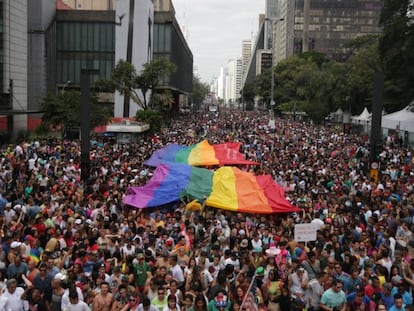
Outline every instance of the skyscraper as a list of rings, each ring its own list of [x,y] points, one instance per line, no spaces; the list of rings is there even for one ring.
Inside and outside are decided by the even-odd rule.
[[[242,60],[241,58],[242,64],[242,77],[244,80],[244,78],[247,74],[248,67],[252,52],[251,50],[252,48],[252,43],[250,39],[246,40],[243,40],[242,43]]]
[[[278,0],[280,16],[285,20],[277,24],[275,37],[277,42],[275,48],[275,63],[295,54],[301,53],[305,51],[315,51],[323,53],[332,58],[341,61],[346,59],[350,54],[345,42],[363,35],[379,33],[381,30],[378,24],[382,6],[382,0],[349,0],[345,1],[331,0],[298,0],[294,1],[286,0]]]

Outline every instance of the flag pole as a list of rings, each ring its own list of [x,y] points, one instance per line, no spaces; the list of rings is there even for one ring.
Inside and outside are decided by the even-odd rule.
[[[242,302],[240,306],[239,311],[241,311],[247,299],[248,295],[249,295],[255,280],[257,273],[256,275],[256,271],[253,276],[252,280],[249,285],[248,289]]]

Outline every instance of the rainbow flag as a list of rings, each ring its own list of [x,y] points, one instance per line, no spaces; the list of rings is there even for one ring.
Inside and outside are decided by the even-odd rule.
[[[300,210],[296,207],[291,205],[285,198],[282,188],[274,182],[270,175],[257,176],[234,167],[222,167],[214,171],[182,164],[160,164],[156,169],[152,177],[146,185],[141,187],[130,187],[123,203],[138,208],[154,207],[177,201],[184,196],[202,202],[206,199],[206,205],[217,208],[239,212],[263,214],[294,212]]]
[[[227,143],[211,145],[205,140],[197,144],[189,146],[185,146],[174,144],[169,145],[166,147],[156,151],[145,163],[146,165],[155,167],[162,163],[178,163],[187,164],[193,166],[204,166],[217,165],[221,166],[228,165],[236,165],[240,164],[245,165],[256,165],[259,163],[246,160],[240,150],[241,143]]]

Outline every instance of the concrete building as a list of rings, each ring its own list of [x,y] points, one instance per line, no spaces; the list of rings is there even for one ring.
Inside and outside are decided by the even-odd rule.
[[[192,93],[193,77],[193,55],[188,45],[181,28],[177,21],[173,4],[171,0],[154,0],[154,37],[153,58],[164,57],[176,65],[176,71],[172,73],[170,77],[164,80],[164,84],[161,88],[169,90],[172,94],[174,99],[173,110],[178,112],[180,108],[187,108],[191,106],[190,99],[190,94]]]
[[[55,45],[54,35],[50,31],[54,26],[56,10],[56,4],[55,0],[32,0],[28,2],[29,13],[28,18],[28,93],[28,109],[33,111],[41,109],[41,103],[44,97],[50,91],[54,92],[55,85],[49,84],[49,77],[52,71],[48,71],[48,63],[54,59],[55,53],[50,53],[49,44]],[[29,116],[29,120],[41,119],[41,114]]]
[[[246,74],[247,76],[248,67],[252,54],[252,42],[249,38],[248,40],[243,40],[242,43],[242,59],[241,57],[242,63],[242,78],[244,81]]]
[[[0,25],[2,30],[0,33],[2,44],[0,50],[0,60],[1,68],[0,72],[1,102],[0,114],[7,117],[6,127],[9,137],[15,138],[26,131],[27,125],[28,101],[27,102],[28,68],[28,0],[2,0],[0,3]]]
[[[273,31],[273,41],[276,43],[272,46],[273,56],[273,62],[275,65],[282,60],[287,58],[293,55],[295,20],[294,10],[295,6],[295,1],[281,0],[275,0],[278,1],[278,14],[274,17],[272,25],[274,30]]]
[[[217,93],[216,93],[219,100],[226,100],[226,93],[225,95],[226,87],[226,76],[225,69],[222,65],[220,68],[219,78],[218,76],[217,81]]]
[[[115,10],[115,0],[62,0],[62,2],[70,7],[75,10]],[[126,1],[128,0],[124,0],[122,1]]]
[[[236,102],[237,96],[237,72],[238,58],[236,58],[228,60],[226,74],[226,84],[225,82],[226,88],[226,96],[225,100],[226,104],[233,104]]]
[[[235,76],[236,82],[236,91],[235,89],[236,95],[236,101],[240,101],[239,100],[241,97],[241,92],[243,80],[242,69],[242,62],[241,57],[238,57],[236,60],[236,78]]]

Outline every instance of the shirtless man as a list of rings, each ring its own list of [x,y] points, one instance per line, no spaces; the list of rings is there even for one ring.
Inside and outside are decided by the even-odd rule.
[[[93,311],[111,311],[115,304],[113,303],[114,299],[113,295],[109,292],[109,283],[103,281],[100,285],[100,293],[94,298],[93,303]]]

